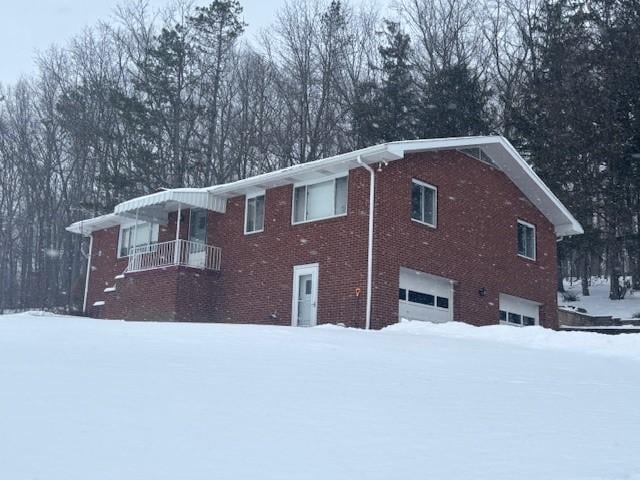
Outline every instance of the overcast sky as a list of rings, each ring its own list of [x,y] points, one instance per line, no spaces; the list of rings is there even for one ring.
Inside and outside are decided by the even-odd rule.
[[[81,32],[87,26],[93,25],[99,20],[108,20],[119,0],[0,0],[0,83],[5,85],[14,83],[22,76],[34,73],[36,52],[44,50],[52,44],[64,44],[66,40]],[[269,25],[273,20],[277,9],[283,4],[285,0],[241,0],[244,10],[245,21],[250,25],[247,31],[248,36],[256,35],[261,28]],[[162,7],[167,4],[168,0],[148,0],[152,7]],[[197,4],[208,4],[207,0],[201,0]]]

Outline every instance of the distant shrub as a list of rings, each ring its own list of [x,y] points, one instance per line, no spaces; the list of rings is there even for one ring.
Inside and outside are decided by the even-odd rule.
[[[632,318],[636,319],[640,319],[640,312],[635,312],[637,313],[632,314]]]
[[[576,293],[569,291],[565,292],[563,292],[562,295],[563,300],[567,302],[574,302],[578,300],[578,296]]]

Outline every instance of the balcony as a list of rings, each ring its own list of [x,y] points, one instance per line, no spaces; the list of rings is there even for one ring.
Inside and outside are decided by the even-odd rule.
[[[221,263],[221,248],[208,245],[203,243],[179,239],[171,241],[156,243],[135,248],[128,256],[128,265],[125,271],[127,273],[144,271],[174,266],[184,266],[206,270],[219,271]]]

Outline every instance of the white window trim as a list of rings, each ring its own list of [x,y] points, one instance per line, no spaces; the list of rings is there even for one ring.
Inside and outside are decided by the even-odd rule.
[[[537,231],[535,225],[520,219],[517,219],[517,224],[521,224],[525,226],[529,227],[533,229],[533,252],[534,254],[532,258],[526,255],[521,254],[517,251],[517,255],[522,258],[533,261],[536,261],[537,257]],[[518,237],[518,229],[516,229],[516,247],[518,250],[518,241],[517,243]]]
[[[120,254],[121,250],[123,230],[135,227],[136,224],[135,220],[131,222],[125,222],[120,225],[116,255],[117,253],[117,259],[128,258],[128,255],[123,256]],[[149,244],[157,243],[159,238],[159,224],[150,222],[142,221],[138,221],[136,225],[147,224],[151,224],[151,240],[152,240]],[[155,237],[155,240],[152,239]]]
[[[414,183],[423,187],[428,188],[434,191],[434,222],[433,224],[416,219],[411,216],[411,220],[416,223],[428,226],[433,228],[437,228],[438,212],[438,188],[433,185],[419,180],[412,177],[412,184]]]
[[[244,220],[244,225],[243,227],[244,235],[250,235],[259,233],[264,232],[264,227],[266,220],[266,190],[261,192],[256,192],[251,194],[247,194],[245,197]],[[255,198],[259,197],[262,196],[264,197],[263,207],[264,205],[263,220],[263,228],[259,230],[247,231],[247,223],[248,205],[248,201]]]
[[[291,208],[291,221],[292,225],[297,225],[329,219],[343,217],[348,215],[348,211],[349,177],[349,173],[338,173],[310,181],[298,182],[293,184]],[[333,180],[334,186],[334,199],[335,197],[335,180],[340,178],[347,178],[347,199],[345,213],[339,214],[335,214],[319,218],[309,219],[310,220],[295,221],[295,193],[297,188],[302,187],[306,187],[320,183],[328,182]],[[306,203],[305,205],[305,217],[306,215]],[[335,210],[335,204],[334,206],[334,212]]]

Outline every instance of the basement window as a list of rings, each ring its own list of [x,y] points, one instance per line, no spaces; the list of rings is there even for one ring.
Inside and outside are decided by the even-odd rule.
[[[437,188],[433,186],[415,179],[412,179],[412,186],[411,209],[411,216],[412,220],[436,228],[437,204]]]
[[[517,220],[517,247],[519,256],[532,260],[536,260],[536,239],[535,226],[522,220]]]
[[[264,229],[265,201],[265,195],[264,194],[249,198],[246,199],[245,210],[245,234],[262,232]]]
[[[347,176],[344,176],[336,178],[298,186],[294,188],[293,209],[293,224],[323,219],[344,215],[347,213]]]
[[[139,222],[136,229],[136,225],[121,225],[118,246],[118,258],[129,256],[135,252],[139,253],[148,250],[150,245],[158,241],[159,225],[146,222]]]

